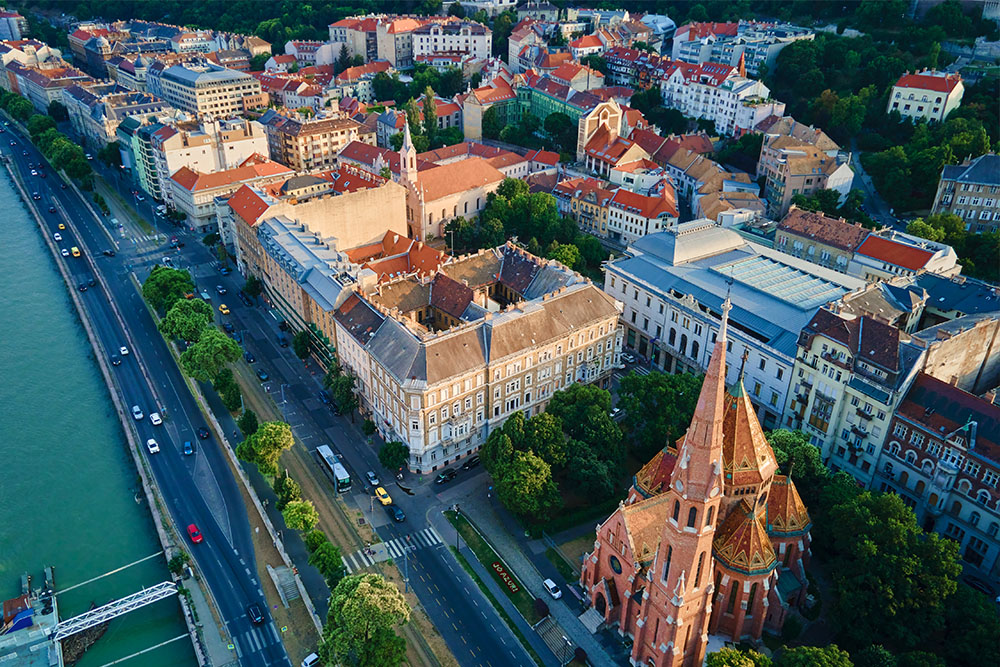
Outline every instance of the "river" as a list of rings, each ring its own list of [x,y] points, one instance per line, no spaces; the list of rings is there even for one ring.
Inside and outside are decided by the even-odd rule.
[[[133,499],[140,487],[135,467],[125,448],[124,436],[90,345],[49,251],[5,172],[0,177],[0,246],[0,271],[8,277],[0,299],[0,505],[0,601],[20,594],[20,574],[30,572],[39,586],[44,565],[54,565],[57,591],[160,551],[149,511]],[[82,667],[97,667],[187,632],[177,601],[170,598],[113,620],[103,638],[77,663]],[[162,558],[156,558],[57,597],[62,619],[87,611],[91,603],[102,604],[170,578]],[[196,664],[190,641],[185,638],[123,663],[153,667]]]

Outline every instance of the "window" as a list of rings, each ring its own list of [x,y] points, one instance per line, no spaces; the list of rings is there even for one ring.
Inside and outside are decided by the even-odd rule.
[[[700,588],[702,571],[705,557],[705,552],[702,552],[699,556],[695,576],[693,583],[695,588]]]
[[[708,509],[706,523],[705,522],[706,527],[711,525],[714,515],[714,506],[710,506]]]
[[[678,520],[680,507],[679,501],[675,501],[672,513],[672,518],[675,523]]]
[[[689,511],[687,523],[687,527],[694,528],[696,523],[697,517],[697,509],[694,507],[690,507]]]
[[[747,602],[747,615],[749,616],[753,614],[753,605],[757,590],[758,583],[752,584]]]
[[[668,548],[663,568],[663,572],[662,576],[664,581],[668,581],[669,570],[671,562],[672,556],[672,546],[668,545]]]

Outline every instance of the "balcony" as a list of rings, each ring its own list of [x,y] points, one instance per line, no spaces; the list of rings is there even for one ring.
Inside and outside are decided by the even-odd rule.
[[[865,428],[860,425],[852,424],[851,427],[851,432],[863,438],[867,438],[869,434]]]
[[[865,411],[860,408],[856,408],[856,414],[862,419],[869,421],[873,419],[873,415],[870,413]]]

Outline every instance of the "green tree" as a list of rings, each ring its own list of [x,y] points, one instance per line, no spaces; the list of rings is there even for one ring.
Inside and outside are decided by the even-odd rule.
[[[303,360],[307,359],[311,350],[311,344],[309,332],[302,330],[296,333],[292,339],[292,348],[297,357]]]
[[[286,525],[290,528],[304,532],[311,531],[319,521],[319,517],[318,512],[312,502],[308,500],[294,500],[288,502],[282,511],[282,515]]]
[[[192,343],[197,342],[205,329],[209,327],[213,320],[213,312],[211,306],[199,299],[178,299],[167,311],[165,316],[157,325],[160,332],[169,338],[179,339]]]
[[[592,54],[580,58],[580,63],[600,72],[606,76],[608,75],[609,71],[607,61],[601,56],[597,54]]]
[[[69,120],[68,112],[64,104],[58,101],[52,101],[48,107],[47,113],[57,122],[64,122]]]
[[[650,458],[663,447],[671,445],[684,434],[690,423],[704,377],[690,374],[669,374],[654,372],[647,375],[631,373],[620,381],[618,407],[624,411],[623,424],[638,457],[643,460]]]
[[[234,412],[240,408],[243,402],[241,393],[238,383],[232,382],[223,389],[220,396],[223,404],[229,412]]]
[[[767,434],[768,441],[771,445],[781,472],[794,477],[798,489],[807,507],[817,508],[820,500],[819,489],[828,482],[829,471],[823,463],[820,450],[809,442],[808,437],[801,431],[793,431],[778,429]]]
[[[428,86],[424,92],[422,107],[423,118],[422,123],[423,134],[427,139],[430,144],[434,143],[438,130],[437,108],[434,91]]]
[[[482,133],[484,138],[494,140],[498,139],[503,128],[503,124],[500,121],[498,112],[496,106],[491,106],[482,113]]]
[[[466,18],[466,11],[459,2],[456,1],[450,6],[448,11],[448,15],[460,18]]]
[[[310,553],[308,562],[319,570],[329,588],[333,591],[347,573],[340,548],[326,540]]]
[[[569,452],[566,473],[568,480],[573,483],[573,488],[576,493],[594,502],[600,501],[611,497],[616,491],[615,484],[619,476],[619,471],[611,461],[601,459],[591,447],[578,441],[570,440],[567,448]]]
[[[205,382],[210,381],[227,364],[237,361],[242,353],[241,346],[216,327],[208,327],[202,331],[197,342],[188,347],[180,357],[181,365],[186,373],[197,380]]]
[[[565,466],[567,458],[567,446],[561,419],[551,412],[545,412],[526,420],[524,427],[524,440],[527,447],[551,466],[560,467]]]
[[[194,284],[188,271],[174,269],[156,264],[143,284],[142,293],[146,301],[156,310],[161,312],[169,308],[179,299],[183,299],[184,294],[194,292]]]
[[[501,428],[492,431],[480,451],[481,458],[485,468],[494,478],[498,478],[503,467],[509,463],[515,450],[511,438]]]
[[[1000,635],[1000,622],[994,602],[984,594],[973,589],[963,582],[958,582],[955,593],[945,600],[944,609],[945,632],[942,638],[940,651],[950,667],[973,667],[981,665],[1000,665],[1000,644],[997,640]],[[905,656],[900,656],[899,667],[908,667]],[[920,656],[913,656],[912,662],[917,662]],[[926,659],[918,663],[924,667]]]
[[[906,229],[907,233],[926,239],[937,242],[943,242],[946,236],[946,232],[942,228],[933,226],[921,218],[917,218],[909,222]]]
[[[255,464],[262,475],[273,476],[278,473],[278,461],[282,452],[293,447],[294,439],[291,428],[287,423],[276,421],[262,422],[257,431],[252,435],[244,439],[237,448],[237,455],[241,460]]]
[[[492,43],[494,56],[507,56],[508,40],[514,26],[517,22],[517,17],[516,13],[510,10],[506,10],[494,18],[493,23],[493,36]]]
[[[190,556],[187,552],[179,551],[168,562],[168,568],[174,575],[181,575],[183,572],[185,567],[190,560]]]
[[[911,651],[898,656],[897,663],[897,667],[946,667],[946,663],[944,659],[931,653],[923,651]],[[983,664],[978,662],[966,663],[958,662],[954,664],[961,665],[969,664],[969,666]]]
[[[706,655],[705,667],[771,667],[772,661],[768,657],[757,651],[750,649],[744,651],[736,648],[724,648],[717,651]]]
[[[558,147],[560,151],[569,152],[575,151],[577,138],[577,127],[565,113],[557,112],[548,115],[545,119],[543,124],[545,130],[549,137]]]
[[[263,293],[263,283],[256,275],[249,275],[242,290],[254,299],[258,298]]]
[[[404,598],[395,585],[376,574],[359,574],[345,576],[332,592],[329,604],[329,610],[318,652],[323,663],[328,665],[347,664],[362,667],[390,667],[405,662],[406,641],[395,633],[396,626],[410,619],[410,610]]]
[[[378,456],[380,463],[386,468],[393,471],[397,471],[405,467],[409,460],[409,447],[400,441],[392,441],[388,442],[384,442],[379,449]]]
[[[54,119],[48,115],[34,114],[28,119],[26,126],[33,143],[37,143],[37,137],[47,130],[56,129],[56,123]]]
[[[545,520],[560,507],[561,501],[556,484],[553,480],[549,464],[530,451],[515,452],[509,464],[503,467],[500,478],[495,480],[499,499],[509,511],[521,517],[535,521]]]
[[[554,247],[547,254],[547,258],[558,261],[567,267],[571,269],[577,266],[580,260],[580,254],[579,249],[576,245],[566,244],[561,245],[554,241]]]
[[[882,645],[870,645],[861,651],[856,653],[852,656],[855,667],[897,667],[897,661],[894,655]]]
[[[250,71],[259,72],[264,71],[267,61],[271,58],[271,53],[263,53],[252,56],[250,60]]]
[[[289,502],[300,500],[302,499],[301,486],[292,478],[286,474],[279,473],[275,478],[273,486],[276,496],[276,508],[281,512]]]
[[[122,164],[120,148],[120,144],[117,140],[109,143],[98,151],[97,156],[102,163],[110,167],[120,167]]]
[[[334,378],[329,387],[334,401],[341,412],[350,414],[352,423],[354,422],[354,412],[358,404],[358,399],[355,390],[355,376],[345,373]]]
[[[252,410],[245,408],[237,421],[237,425],[245,437],[252,435],[259,429],[259,423],[256,413]]]
[[[824,647],[803,646],[792,648],[785,648],[776,662],[776,667],[854,667],[849,655],[834,644]]]
[[[328,537],[321,530],[315,529],[305,533],[303,538],[307,551],[310,555],[324,544],[329,542]]]
[[[203,237],[202,242],[206,247],[211,248],[215,247],[221,240],[221,236],[216,232],[212,232],[207,234]]]
[[[6,107],[9,114],[18,121],[25,122],[31,117],[34,112],[31,102],[22,97],[18,96],[12,100]]]

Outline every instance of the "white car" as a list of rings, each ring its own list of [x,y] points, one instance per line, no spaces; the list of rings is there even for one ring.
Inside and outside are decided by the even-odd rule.
[[[150,438],[147,441],[146,445],[149,452],[151,454],[159,453],[160,449],[158,444],[155,439]]]
[[[562,592],[552,579],[544,579],[543,584],[547,591],[554,599],[558,599],[562,597]]]
[[[132,413],[135,420],[142,420],[144,416],[141,409],[138,405],[132,405]]]
[[[68,249],[62,248],[61,251],[61,255],[64,257],[69,257],[70,253]]]
[[[152,425],[157,426],[162,424],[162,419],[158,412],[154,412],[150,414],[150,421]]]
[[[61,234],[57,232],[57,233],[54,234],[53,239],[58,242],[62,241],[62,237]]]
[[[120,354],[124,356],[129,354],[129,349],[125,346],[121,346],[120,349]]]
[[[301,663],[301,667],[314,667],[319,664],[319,656],[315,653],[311,653],[305,657]]]

